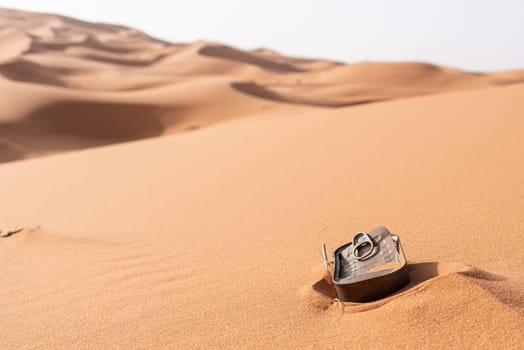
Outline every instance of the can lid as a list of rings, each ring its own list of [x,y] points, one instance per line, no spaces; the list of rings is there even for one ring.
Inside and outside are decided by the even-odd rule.
[[[401,268],[407,263],[399,241],[398,236],[394,236],[384,227],[378,227],[369,232],[357,232],[351,241],[335,250],[335,265],[333,279],[335,283],[352,283],[385,275]]]

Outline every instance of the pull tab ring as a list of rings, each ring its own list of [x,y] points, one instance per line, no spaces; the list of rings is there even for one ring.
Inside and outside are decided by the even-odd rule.
[[[361,261],[371,256],[375,246],[374,242],[367,232],[357,232],[353,238],[352,245],[353,243],[353,255],[357,260]],[[367,246],[369,247],[361,255],[361,250],[366,247]]]

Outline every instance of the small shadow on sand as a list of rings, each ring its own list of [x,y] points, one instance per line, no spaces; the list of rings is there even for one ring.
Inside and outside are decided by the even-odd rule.
[[[15,230],[9,231],[5,231],[5,232],[0,230],[0,238],[6,238],[16,234],[22,231],[25,228],[20,228]]]
[[[328,280],[327,275],[326,278],[324,278],[320,280],[313,284],[313,287],[312,285],[313,290],[323,295],[333,299],[336,298],[336,292],[333,285],[332,285],[331,281]]]

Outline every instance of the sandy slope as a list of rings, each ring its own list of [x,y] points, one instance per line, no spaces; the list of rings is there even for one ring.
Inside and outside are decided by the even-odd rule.
[[[383,348],[520,348],[523,342],[524,308],[523,240],[524,224],[524,148],[522,142],[524,103],[524,84],[435,95],[325,111],[293,112],[268,111],[265,115],[239,119],[194,132],[0,165],[1,229],[28,228],[0,241],[0,318],[2,322],[1,348],[120,348],[239,349],[294,348],[298,349]],[[323,275],[318,245],[320,230],[331,249],[348,240],[353,232],[384,224],[402,237],[410,265],[412,283],[400,293],[375,303],[338,305],[332,298],[333,292]]]
[[[188,129],[195,129],[226,120],[259,114],[309,110],[313,108],[331,108],[433,93],[515,83],[524,81],[524,72],[518,71],[480,74],[420,63],[389,63],[369,62],[347,65],[331,61],[286,57],[267,49],[245,51],[213,42],[198,42],[190,44],[175,44],[159,40],[133,29],[122,26],[87,22],[50,14],[31,13],[0,8],[0,97],[2,104],[0,115],[0,162],[9,161],[64,151],[164,135]]]

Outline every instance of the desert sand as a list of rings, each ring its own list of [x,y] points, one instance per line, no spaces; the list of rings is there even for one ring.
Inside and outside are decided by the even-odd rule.
[[[0,349],[102,348],[245,349],[434,348],[522,348],[524,337],[524,137],[524,71],[476,73],[422,63],[365,62],[353,64],[283,56],[268,49],[246,51],[211,42],[172,44],[122,26],[85,22],[59,16],[0,9],[0,193]],[[408,260],[412,283],[390,297],[371,303],[338,303],[321,261],[320,242],[325,240],[330,251],[351,239],[353,233],[381,225],[400,235]]]

